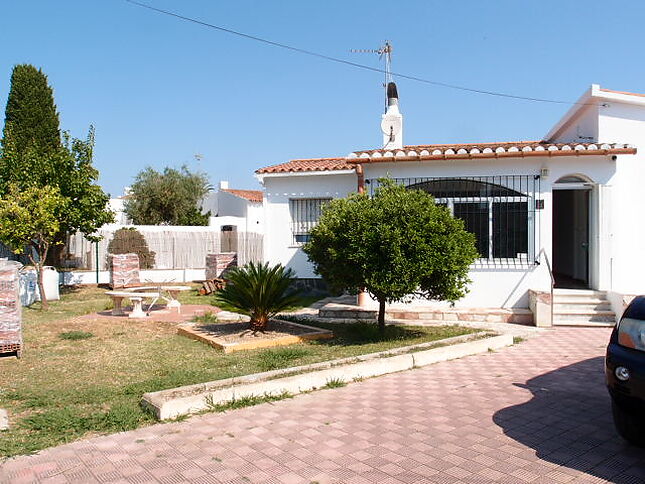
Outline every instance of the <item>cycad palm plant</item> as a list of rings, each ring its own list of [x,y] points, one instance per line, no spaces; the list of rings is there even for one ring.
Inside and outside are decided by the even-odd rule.
[[[254,333],[265,330],[270,319],[280,312],[301,302],[298,290],[289,289],[294,279],[294,272],[290,269],[286,269],[280,264],[270,267],[268,263],[263,264],[251,262],[242,267],[234,269],[226,274],[227,283],[225,287],[216,294],[216,304],[226,309],[232,310],[250,317],[251,328]]]

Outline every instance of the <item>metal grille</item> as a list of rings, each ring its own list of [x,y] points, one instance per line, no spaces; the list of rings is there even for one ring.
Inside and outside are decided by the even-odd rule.
[[[437,177],[423,178],[395,178],[394,181],[410,189],[422,190],[434,196],[436,203],[447,207],[455,217],[461,218],[465,224],[465,228],[476,236],[476,246],[480,256],[475,266],[525,266],[536,263],[536,195],[540,190],[540,175],[500,175],[498,176],[462,177],[441,178]],[[371,196],[379,185],[379,180],[366,180]]]
[[[317,223],[322,213],[323,206],[331,200],[330,198],[310,198],[306,199],[290,199],[289,204],[291,219],[292,245],[301,245],[309,240],[309,232]]]

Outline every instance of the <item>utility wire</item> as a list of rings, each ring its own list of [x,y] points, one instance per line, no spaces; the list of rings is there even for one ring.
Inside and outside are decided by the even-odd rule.
[[[273,46],[311,56],[369,71],[385,74],[386,70],[350,61],[270,40],[223,27],[193,18],[182,15],[133,0],[124,0],[125,2],[153,11],[189,22]],[[516,95],[506,93],[466,87],[422,78],[415,76],[399,73],[391,72],[391,75],[400,78],[446,88],[487,95],[513,99],[556,104],[577,105],[575,104],[586,105],[588,104],[567,101]]]

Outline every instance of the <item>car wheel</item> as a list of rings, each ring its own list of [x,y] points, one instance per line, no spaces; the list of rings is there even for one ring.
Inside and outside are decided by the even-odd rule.
[[[645,418],[635,416],[619,406],[616,402],[612,400],[612,413],[615,426],[620,436],[633,445],[641,447],[645,447]]]

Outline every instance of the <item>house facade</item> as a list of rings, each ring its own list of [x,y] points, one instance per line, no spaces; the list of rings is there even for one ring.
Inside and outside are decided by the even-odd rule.
[[[256,175],[264,186],[265,232],[265,257],[294,269],[300,278],[317,278],[301,247],[310,228],[314,226],[326,201],[358,191],[373,192],[381,178],[389,177],[408,187],[427,191],[464,221],[467,229],[475,234],[480,257],[472,266],[470,292],[455,305],[466,308],[528,308],[530,291],[549,291],[554,279],[557,287],[604,290],[616,311],[622,311],[623,295],[645,293],[645,226],[639,222],[639,208],[645,205],[645,162],[638,148],[645,145],[645,96],[608,90],[592,85],[542,140],[534,141],[405,146],[402,141],[402,122],[396,89],[388,89],[388,111],[382,119],[383,148],[356,151],[345,157],[295,160],[257,170]]]

